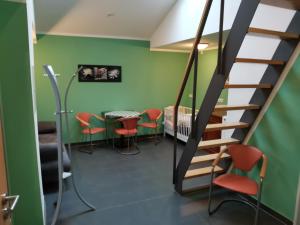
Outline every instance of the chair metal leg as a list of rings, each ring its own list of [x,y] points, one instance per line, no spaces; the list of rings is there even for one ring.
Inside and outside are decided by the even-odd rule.
[[[161,141],[158,134],[159,130],[159,128],[158,126],[155,130],[155,145],[158,145]]]
[[[106,140],[106,144],[108,144],[108,124],[106,118],[105,121],[105,129],[106,127],[105,134],[106,132],[105,136]]]
[[[248,201],[243,199],[227,199],[222,201],[213,209],[211,209],[211,201],[213,190],[213,179],[214,175],[212,172],[211,178],[211,182],[209,191],[208,208],[208,212],[209,216],[213,215],[215,213],[220,209],[222,205],[228,202],[233,202],[242,203],[247,205],[254,209],[256,213],[254,223],[254,225],[256,225],[258,224],[258,220],[260,207],[261,195],[262,185],[262,181],[261,181],[258,194],[257,205],[255,205]]]
[[[213,183],[214,173],[212,169],[211,174],[210,185],[209,192],[208,207],[208,214],[211,215],[214,213],[211,209],[211,199],[213,191]]]
[[[126,151],[122,151],[118,150],[119,153],[125,155],[135,155],[140,153],[140,151],[137,145],[135,145],[135,143],[134,144],[137,150],[135,151],[130,151],[130,137],[129,135],[127,141],[128,139],[127,153]],[[132,142],[136,142],[134,140],[135,136],[132,136],[133,140],[134,141]]]
[[[84,141],[85,143],[88,139],[89,138],[90,146],[89,147],[90,149],[89,150],[85,149],[79,149],[80,152],[91,154],[93,153],[92,144],[92,134],[89,134],[89,137],[86,135],[84,135]],[[83,144],[84,148],[86,148],[85,145],[84,146]]]
[[[134,144],[136,148],[136,149],[140,150],[139,149],[137,142],[137,135],[135,135],[134,138]]]
[[[155,144],[156,146],[159,142],[158,141],[157,135],[157,131],[155,130],[154,138],[155,140]]]
[[[129,151],[130,147],[129,149],[130,145],[129,147],[130,143],[130,136],[128,136],[127,141],[127,148],[129,153]]]
[[[256,214],[255,215],[254,225],[257,225],[258,224],[259,214],[260,207],[261,197],[262,188],[263,184],[263,180],[261,179],[260,181],[259,190],[257,198]]]
[[[114,133],[112,137],[113,145],[113,151],[115,148],[115,143],[114,138],[115,140],[114,135]]]
[[[92,135],[90,132],[89,136],[90,142],[90,150],[89,154],[92,154],[93,152],[93,144],[92,139]]]

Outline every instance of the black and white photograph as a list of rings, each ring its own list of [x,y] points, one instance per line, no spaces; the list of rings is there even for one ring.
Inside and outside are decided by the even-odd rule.
[[[121,66],[101,65],[78,65],[78,68],[82,67],[82,68],[79,72],[78,81],[81,82],[121,82]]]

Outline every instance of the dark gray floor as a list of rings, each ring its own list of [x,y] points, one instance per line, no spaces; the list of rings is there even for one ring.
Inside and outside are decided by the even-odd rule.
[[[91,155],[76,151],[74,151],[73,156],[78,184],[82,193],[90,203],[96,206],[97,210],[92,212],[86,212],[87,208],[77,199],[71,188],[64,192],[62,207],[58,224],[67,225],[173,225],[251,225],[253,220],[254,211],[246,206],[235,204],[229,204],[225,205],[217,213],[210,217],[207,214],[207,191],[189,196],[181,196],[174,191],[172,183],[172,139],[166,139],[156,146],[151,142],[139,143],[141,154],[129,156],[122,155],[107,147],[100,147]],[[53,203],[57,194],[46,194],[47,212],[47,218],[49,223],[53,212]],[[280,223],[268,215],[261,212],[260,225],[279,225]],[[214,199],[219,200],[226,196],[220,194]],[[180,147],[179,151],[183,151]]]

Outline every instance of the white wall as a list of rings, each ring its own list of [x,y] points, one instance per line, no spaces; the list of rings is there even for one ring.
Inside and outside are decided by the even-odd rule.
[[[151,48],[155,48],[174,43],[181,41],[190,39],[195,38],[199,23],[205,6],[206,0],[178,0],[162,22],[153,34],[150,40],[151,42]],[[218,32],[219,22],[219,15],[220,5],[218,1],[214,1],[213,3],[204,32],[204,35],[210,34]],[[241,0],[231,0],[225,2],[224,30],[227,30],[231,28],[233,22],[240,4]]]
[[[251,27],[280,31],[286,31],[292,19],[295,14],[295,10],[289,10],[267,5],[260,4],[251,23]],[[272,59],[273,56],[280,43],[280,39],[277,37],[253,34],[250,33],[246,35],[238,54],[238,58]],[[233,66],[229,76],[229,84],[257,84],[259,83],[268,66],[267,64],[239,63],[235,63]],[[228,105],[248,104],[253,96],[255,89],[229,89],[228,94]],[[226,120],[228,122],[235,122],[240,120],[244,112],[242,109],[238,111],[229,111]],[[230,137],[234,130],[223,131],[223,137]],[[274,15],[276,15],[276,19],[274,19]]]
[[[37,120],[37,116],[36,97],[36,93],[34,71],[34,42],[36,41],[35,22],[34,8],[34,4],[33,0],[26,0],[27,15],[28,33],[30,61],[31,84],[32,88],[33,111],[34,113],[35,131],[36,137],[35,135],[35,140],[37,144],[36,153],[38,170],[39,176],[40,190],[41,198],[41,202],[43,213],[43,219],[44,225],[46,220],[45,217],[45,204],[43,190],[42,184],[41,167],[40,163],[39,144],[38,135]]]

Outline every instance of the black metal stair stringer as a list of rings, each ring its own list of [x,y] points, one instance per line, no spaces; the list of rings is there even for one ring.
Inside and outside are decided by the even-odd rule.
[[[274,60],[282,60],[287,62],[293,53],[299,41],[300,40],[282,40],[279,45],[273,57]],[[285,66],[275,66],[269,65],[262,78],[260,83],[268,83],[273,85],[271,86],[275,86]],[[250,101],[250,104],[264,105],[268,98],[272,90],[273,89],[257,89],[254,93]],[[245,122],[249,124],[253,124],[261,110],[256,110],[254,111],[245,111],[242,116],[240,120],[241,122]],[[293,33],[300,34],[300,11],[297,12],[290,24],[287,31]],[[238,129],[240,128],[235,129],[233,135],[232,133],[232,137],[243,141],[251,128],[249,127],[245,129]]]
[[[213,75],[202,104],[197,115],[195,122],[195,138],[189,137],[183,153],[179,161],[176,169],[175,178],[175,188],[177,192],[182,193],[182,187],[184,176],[190,165],[190,163],[197,149],[199,143],[206,127],[209,119],[212,113],[220,95],[223,89],[227,78],[234,63],[245,36],[259,4],[260,0],[242,0],[231,30],[227,39],[223,52],[222,56],[223,66],[223,74],[218,74],[217,68]]]

